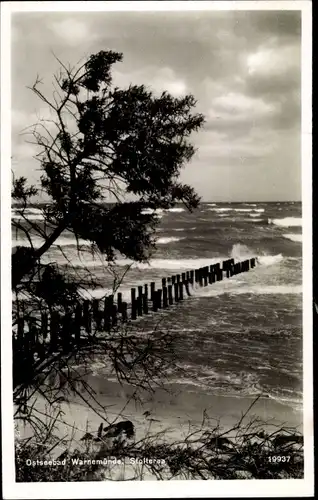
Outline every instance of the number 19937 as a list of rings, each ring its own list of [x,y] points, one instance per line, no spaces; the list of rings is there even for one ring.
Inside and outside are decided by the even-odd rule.
[[[268,457],[268,461],[273,463],[278,462],[289,462],[290,460],[290,456],[278,455],[273,455],[275,456],[270,456]]]

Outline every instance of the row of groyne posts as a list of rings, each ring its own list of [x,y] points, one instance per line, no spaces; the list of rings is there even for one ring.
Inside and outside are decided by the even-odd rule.
[[[249,269],[255,267],[256,258],[253,258],[242,262],[234,263],[234,259],[230,259],[223,261],[222,265],[219,263],[189,271],[166,278],[162,278],[162,287],[156,290],[155,282],[150,282],[150,293],[149,295],[148,284],[135,288],[131,288],[131,320],[136,320],[138,316],[142,316],[149,313],[149,298],[152,311],[155,312],[162,308],[165,309],[174,304],[183,300],[185,295],[190,296],[190,284],[192,287],[196,284],[201,287],[223,280],[224,277],[228,278],[239,273],[249,271]],[[118,293],[117,307],[123,311],[126,320],[127,303],[121,302],[121,294]]]
[[[60,345],[67,351],[71,345],[80,341],[83,335],[97,332],[109,331],[120,323],[124,323],[130,320],[134,321],[143,316],[167,308],[184,300],[185,296],[191,296],[190,287],[205,287],[225,278],[229,278],[243,272],[248,271],[256,266],[256,259],[252,258],[236,264],[232,258],[219,263],[171,276],[161,280],[161,288],[155,288],[157,283],[153,282],[131,288],[131,303],[124,302],[121,291],[117,293],[117,301],[112,294],[103,299],[84,300],[76,304],[75,311],[61,313],[57,311],[42,312],[38,318],[21,315],[18,319],[16,332],[13,337],[18,349],[24,349],[28,350],[31,345],[48,343],[53,351]]]

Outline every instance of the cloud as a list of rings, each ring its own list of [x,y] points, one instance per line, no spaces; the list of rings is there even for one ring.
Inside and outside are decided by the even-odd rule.
[[[115,69],[113,73],[113,81],[115,85],[126,87],[130,84],[140,85],[144,84],[156,95],[160,94],[164,91],[167,91],[177,98],[187,93],[187,83],[181,78],[180,78],[172,68],[166,67],[159,68],[155,66],[147,66],[138,71],[126,72],[122,72]]]
[[[66,43],[72,46],[76,46],[77,44],[82,42],[87,39],[91,38],[92,34],[89,28],[86,23],[75,19],[69,18],[70,19],[65,19],[58,22],[53,22],[50,27],[54,35],[60,38]]]
[[[25,129],[31,129],[34,125],[39,123],[43,123],[46,127],[51,128],[54,126],[53,121],[56,117],[50,107],[44,105],[44,106],[38,108],[32,112],[29,112],[17,109],[13,109],[11,115],[13,132],[18,133],[25,131]]]
[[[187,86],[185,82],[181,79],[177,78],[174,72],[171,68],[164,68],[159,72],[158,72],[156,76],[152,82],[152,86],[157,90],[161,92],[165,90],[172,94],[173,96],[178,97],[186,94],[187,90]]]
[[[300,12],[294,11],[287,11],[265,11],[260,14],[255,12],[253,14],[255,28],[262,33],[270,33],[271,35],[276,34],[281,38],[287,39],[292,39],[299,38],[301,33],[301,16]]]
[[[26,158],[30,159],[34,157],[37,153],[37,148],[35,145],[25,142],[17,144],[16,143],[14,150],[14,157],[17,159]]]
[[[271,96],[278,95],[286,95],[286,93],[300,87],[300,45],[289,45],[281,47],[277,43],[269,47],[261,47],[256,51],[249,54],[246,61],[247,71],[247,79],[246,77],[247,90],[255,95]]]
[[[249,75],[257,74],[256,75],[276,77],[291,70],[298,69],[299,67],[299,52],[298,47],[290,46],[286,46],[279,49],[277,45],[270,47],[261,47],[255,52],[250,53],[247,59],[247,66]]]
[[[201,161],[208,164],[216,161],[219,164],[232,164],[233,166],[238,162],[257,161],[268,158],[279,145],[279,139],[273,130],[266,133],[257,127],[251,128],[248,134],[239,134],[232,136],[230,142],[227,135],[208,131],[202,136],[194,162]]]
[[[259,98],[255,98],[234,92],[230,92],[215,99],[213,103],[215,111],[227,118],[231,116],[232,118],[240,120],[246,118],[247,115],[254,119],[255,118],[265,116],[274,112],[275,110],[273,106],[265,102]]]

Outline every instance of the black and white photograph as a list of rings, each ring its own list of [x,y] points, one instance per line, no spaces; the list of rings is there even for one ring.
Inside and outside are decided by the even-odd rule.
[[[311,41],[311,1],[255,2],[26,2],[5,2],[1,8],[2,34],[1,199],[1,286],[3,462],[5,498],[17,498],[17,491],[29,498],[129,498],[139,496],[174,497],[191,496],[310,496],[313,492],[311,229],[311,51],[304,44]]]

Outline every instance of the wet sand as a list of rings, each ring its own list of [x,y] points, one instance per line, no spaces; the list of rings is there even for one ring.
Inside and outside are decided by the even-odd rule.
[[[204,409],[209,419],[205,421],[204,427],[210,430],[219,425],[222,432],[232,429],[247,411],[256,398],[225,396],[211,396],[180,389],[180,385],[175,387],[169,386],[169,392],[159,388],[152,394],[143,393],[144,404],[140,404],[131,399],[133,389],[129,386],[121,386],[117,383],[106,381],[97,377],[90,377],[90,383],[95,392],[94,396],[99,404],[90,401],[91,405],[97,410],[98,414],[91,408],[78,396],[68,403],[62,403],[61,408],[63,413],[57,418],[55,435],[66,440],[72,439],[72,448],[80,448],[85,445],[81,439],[87,431],[96,436],[99,425],[102,421],[105,425],[123,420],[131,420],[135,427],[135,441],[154,437],[154,442],[164,441],[172,443],[182,441],[189,433],[199,429],[202,425]],[[242,425],[247,425],[253,418],[257,417],[267,424],[266,430],[277,430],[276,426],[295,427],[302,433],[302,413],[268,398],[260,397],[242,420]],[[137,465],[131,465],[126,459],[123,464],[107,468],[107,479],[122,480],[128,480],[137,476],[147,480],[157,479],[147,469]],[[50,412],[46,403],[42,397],[38,397],[35,406],[41,417]],[[61,444],[54,450],[53,457],[57,457],[65,450],[66,446]],[[97,447],[93,446],[92,450],[101,451],[100,443]],[[23,429],[23,435],[29,435],[29,430]],[[105,457],[109,456],[106,447],[103,451]],[[233,437],[236,431],[231,431],[228,437]],[[148,457],[152,459],[157,457]]]

